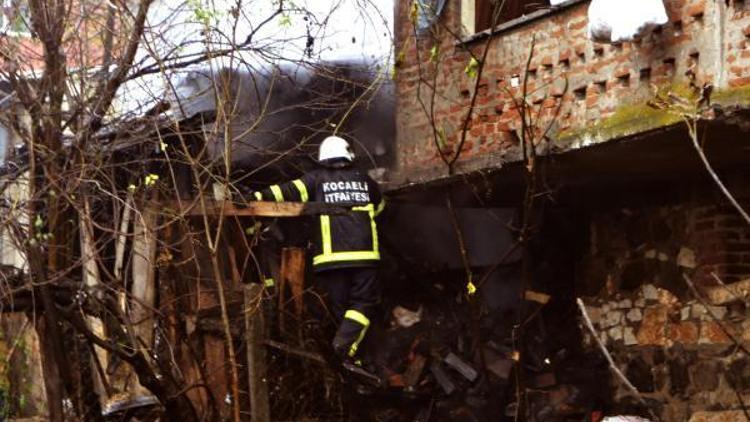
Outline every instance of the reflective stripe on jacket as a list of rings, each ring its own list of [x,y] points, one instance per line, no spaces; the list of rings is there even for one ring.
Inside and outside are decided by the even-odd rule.
[[[312,171],[300,178],[286,183],[275,185],[256,193],[256,199],[260,200],[301,202],[314,201],[351,206],[350,212],[320,215],[318,219],[318,234],[314,247],[313,265],[316,271],[332,268],[367,266],[374,266],[380,258],[376,217],[384,209],[384,202],[378,186],[369,176],[351,167],[343,168],[324,168]]]

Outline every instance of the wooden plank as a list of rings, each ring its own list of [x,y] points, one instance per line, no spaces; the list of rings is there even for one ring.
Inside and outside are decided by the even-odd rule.
[[[139,343],[148,349],[143,351],[148,356],[153,343],[154,336],[153,327],[153,313],[156,292],[155,279],[157,240],[154,230],[157,215],[154,209],[148,208],[135,221],[133,241],[132,274],[132,281],[131,292],[132,300],[129,307],[131,322],[134,326]]]
[[[157,236],[155,232],[158,214],[156,209],[149,204],[134,220],[131,266],[132,274],[132,284],[127,308],[129,319],[135,338],[131,339],[135,344],[139,345],[144,356],[153,356],[152,350],[154,341],[154,309],[156,298],[156,266]],[[132,397],[145,396],[151,396],[150,392],[141,385],[134,373],[129,376],[132,383],[126,390]]]
[[[551,298],[549,295],[539,292],[528,290],[524,292],[524,297],[526,300],[536,302],[542,304],[547,304]]]
[[[91,213],[88,198],[84,198],[84,213],[79,215],[79,223],[81,256],[83,273],[82,276],[84,284],[90,293],[98,297],[101,293],[102,285],[97,260],[97,251],[95,246],[93,226],[91,220]],[[106,338],[105,328],[102,319],[92,316],[87,316],[86,320],[89,327],[94,334],[101,338]],[[97,346],[94,346],[94,352],[91,364],[96,368],[104,366],[108,361],[108,355],[107,351]],[[109,395],[109,383],[107,379],[103,379],[94,378],[94,384],[101,398],[105,392]]]
[[[232,412],[232,400],[238,400],[238,398],[231,397],[227,400],[230,389],[229,361],[227,358],[227,346],[222,334],[223,330],[215,335],[207,334],[202,335],[204,351],[204,366],[207,379],[208,388],[213,396],[213,401],[218,404],[220,416],[219,420],[230,420],[230,416]]]
[[[284,202],[256,201],[245,203],[243,207],[237,207],[230,201],[221,201],[205,200],[205,215],[214,217],[218,216],[257,217],[298,217],[304,215],[329,214],[336,214],[347,212],[347,206],[328,204],[320,202]],[[195,199],[180,201],[169,201],[163,205],[188,216],[200,216],[204,215],[200,200]]]
[[[261,302],[264,289],[260,283],[252,283],[245,286],[244,295],[244,309],[246,332],[245,336],[250,400],[251,406],[251,422],[271,422],[266,370],[266,362],[264,345],[265,339],[265,322]]]

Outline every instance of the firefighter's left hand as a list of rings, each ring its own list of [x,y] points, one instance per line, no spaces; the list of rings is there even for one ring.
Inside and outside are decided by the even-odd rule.
[[[247,203],[249,202],[258,200],[258,194],[259,192],[248,189],[243,189],[240,193],[239,197],[234,202],[234,207],[242,209],[247,208]]]

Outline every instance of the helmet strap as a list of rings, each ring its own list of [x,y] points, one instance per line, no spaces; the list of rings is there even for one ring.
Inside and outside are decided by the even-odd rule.
[[[319,163],[325,167],[334,168],[342,168],[350,166],[352,162],[344,158],[333,158],[329,159],[323,160]]]

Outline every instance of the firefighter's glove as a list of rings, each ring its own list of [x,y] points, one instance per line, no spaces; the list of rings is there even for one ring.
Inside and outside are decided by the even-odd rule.
[[[246,227],[244,231],[246,235],[251,236],[258,234],[262,235],[263,231],[267,231],[267,228],[263,228],[263,227],[260,221],[256,221],[253,225]]]
[[[247,188],[240,188],[240,196],[239,200],[234,203],[235,207],[242,209],[247,208],[247,202],[254,201],[259,201],[263,199],[261,192],[252,190]]]

